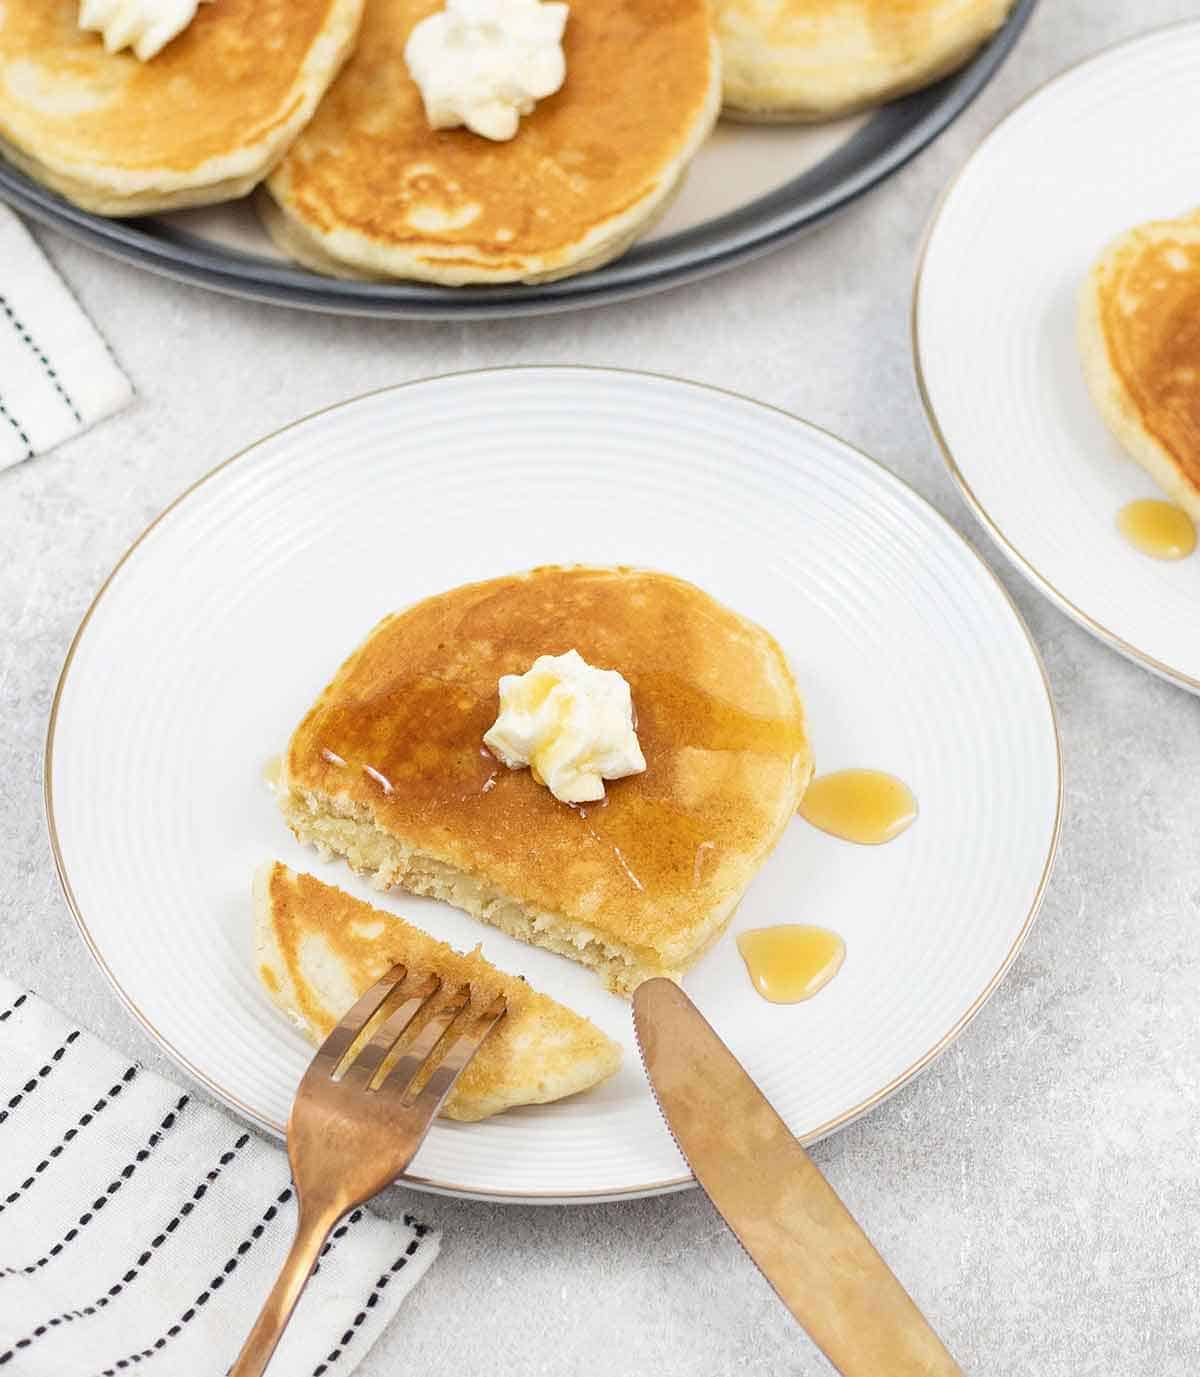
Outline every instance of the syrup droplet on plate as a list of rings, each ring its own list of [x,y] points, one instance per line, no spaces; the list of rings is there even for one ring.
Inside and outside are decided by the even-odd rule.
[[[842,966],[846,952],[845,943],[839,935],[827,929],[807,925],[786,924],[749,930],[737,936],[737,944],[754,987],[763,998],[774,1003],[797,1003],[811,998],[829,983]]]
[[[861,844],[878,845],[893,840],[908,828],[917,817],[917,801],[908,786],[895,776],[881,771],[854,768],[843,770],[817,777],[810,783],[798,810],[800,816],[819,829],[842,839]]]
[[[1188,557],[1195,550],[1197,541],[1195,526],[1187,513],[1172,503],[1155,499],[1141,499],[1128,504],[1119,511],[1117,519],[1118,528],[1127,541],[1140,552],[1160,560],[1173,561]]]
[[[270,793],[279,793],[282,783],[282,772],[283,764],[281,756],[276,755],[269,758],[265,763],[262,769],[262,779]]]

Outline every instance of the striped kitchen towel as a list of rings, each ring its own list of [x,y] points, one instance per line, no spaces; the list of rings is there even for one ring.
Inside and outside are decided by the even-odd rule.
[[[127,405],[134,391],[98,333],[18,218],[8,209],[0,205],[0,470],[58,445]]]
[[[152,1377],[222,1377],[241,1347],[291,1242],[296,1207],[285,1153],[160,1077],[129,1062],[39,998],[0,978],[0,1375],[9,1377],[113,1377],[136,1368]],[[359,1362],[436,1255],[439,1237],[411,1218],[393,1223],[359,1208],[344,1219],[329,1242],[269,1370],[269,1377],[341,1377]]]

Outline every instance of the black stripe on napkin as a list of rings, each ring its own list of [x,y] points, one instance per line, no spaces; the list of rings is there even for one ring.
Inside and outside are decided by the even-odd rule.
[[[13,1111],[26,1097],[34,1092],[52,1072],[54,1068],[63,1058],[67,1050],[80,1036],[80,1030],[74,1029],[46,1062],[30,1079],[25,1082],[20,1091],[9,1099],[6,1106],[0,1112],[0,1124],[4,1123]]]
[[[149,1158],[154,1149],[175,1124],[190,1098],[186,1093],[177,1102],[148,1139],[145,1147],[139,1150],[133,1159],[92,1203],[91,1207],[80,1216],[76,1224],[43,1256],[32,1263],[20,1268],[9,1267],[0,1269],[0,1281],[9,1276],[19,1274],[31,1274],[49,1263],[51,1259],[58,1256],[68,1244],[72,1242],[108,1202],[135,1173],[139,1165]]]
[[[83,425],[83,419],[77,407],[65,389],[57,373],[44,352],[34,340],[25,326],[12,309],[4,295],[0,292],[0,306],[15,331],[39,362],[55,390],[78,424]]]
[[[382,1294],[394,1276],[406,1266],[410,1258],[416,1254],[425,1235],[428,1231],[427,1226],[415,1224],[417,1236],[410,1241],[405,1250],[377,1280],[362,1309],[356,1314],[347,1330],[342,1335],[338,1344],[313,1371],[312,1377],[323,1377],[330,1367],[337,1362],[371,1311],[378,1303]],[[414,1224],[410,1217],[405,1216],[405,1224]]]
[[[103,1371],[102,1377],[116,1377],[116,1373],[153,1356],[184,1329],[224,1283],[228,1275],[235,1271],[240,1260],[263,1234],[268,1226],[277,1216],[279,1207],[291,1199],[293,1192],[289,1185],[280,1192],[236,1251],[173,1325],[146,1348],[119,1360]]]
[[[167,1331],[146,1348],[119,1360],[103,1372],[102,1377],[115,1377],[118,1373],[153,1356],[164,1348],[173,1338],[177,1337],[222,1286],[278,1214],[279,1206],[287,1203],[294,1193],[290,1186],[279,1193],[254,1227],[226,1262],[219,1273],[211,1279],[206,1289],[198,1295],[191,1305]],[[321,1251],[320,1258],[325,1258],[353,1225],[363,1217],[363,1211],[357,1208],[331,1235]],[[314,1276],[320,1265],[319,1261],[314,1270]]]
[[[318,1255],[318,1260],[313,1269],[312,1275],[316,1276],[320,1270],[321,1262],[333,1251],[336,1244],[363,1216],[362,1208],[356,1209],[332,1232]]]
[[[75,1125],[66,1131],[60,1140],[36,1166],[28,1177],[0,1203],[0,1213],[16,1202],[34,1183],[37,1177],[43,1173],[63,1152],[110,1102],[120,1094],[123,1088],[133,1080],[137,1073],[138,1067],[132,1064],[118,1081],[80,1117]]]
[[[16,432],[26,448],[25,460],[32,459],[35,453],[31,440],[21,424],[8,409],[5,404],[2,396],[0,396],[0,417],[3,417]]]
[[[13,1004],[0,1012],[0,1023],[8,1020],[14,1012],[20,1008],[26,1001],[28,997],[28,992],[22,992],[16,999]]]
[[[27,1348],[51,1329],[95,1314],[109,1305],[136,1277],[204,1197],[210,1187],[250,1140],[250,1135],[242,1134],[231,1148],[222,1153],[217,1163],[196,1187],[191,1195],[137,1258],[135,1265],[128,1269],[104,1294],[88,1305],[78,1309],[64,1312],[40,1324],[27,1336],[19,1340],[6,1351],[0,1353],[0,1366],[9,1363],[18,1351]]]

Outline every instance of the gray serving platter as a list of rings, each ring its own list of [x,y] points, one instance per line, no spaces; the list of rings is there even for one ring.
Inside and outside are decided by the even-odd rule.
[[[643,242],[609,265],[553,283],[451,288],[406,282],[386,283],[332,279],[295,266],[263,250],[239,246],[239,241],[195,232],[174,217],[112,220],[83,211],[0,160],[0,200],[77,240],[137,266],[216,291],[304,309],[387,318],[464,319],[542,314],[608,303],[669,288],[726,269],[777,248],[854,201],[904,165],[961,114],[990,79],[1013,48],[1037,0],[1018,0],[1005,24],[967,66],[933,86],[878,109],[798,175],[732,209]],[[702,163],[691,177],[703,175]]]

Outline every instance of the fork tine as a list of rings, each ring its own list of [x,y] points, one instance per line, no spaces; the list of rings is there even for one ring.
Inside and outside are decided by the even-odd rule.
[[[407,977],[407,968],[402,964],[397,964],[363,994],[330,1033],[316,1053],[304,1079],[317,1076],[328,1077],[333,1075],[358,1036],[389,995]]]
[[[392,1096],[402,1098],[416,1075],[470,1000],[470,991],[468,987],[453,993],[447,1003],[433,1014],[406,1051],[387,1071],[377,1089],[383,1090],[386,1086]]]
[[[418,986],[380,1025],[372,1037],[346,1069],[341,1081],[364,1088],[368,1086],[388,1054],[419,1012],[441,987],[441,979],[432,974]]]
[[[484,1013],[476,1018],[469,1029],[459,1034],[415,1100],[416,1106],[432,1116],[436,1113],[459,1075],[465,1068],[490,1032],[508,1011],[503,996],[498,996]]]

